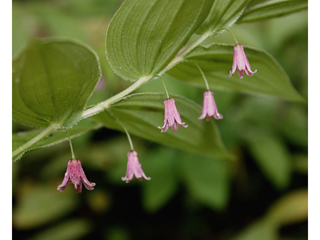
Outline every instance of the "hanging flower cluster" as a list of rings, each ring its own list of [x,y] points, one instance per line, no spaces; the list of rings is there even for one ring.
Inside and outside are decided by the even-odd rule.
[[[70,181],[73,183],[77,193],[82,192],[82,182],[88,190],[93,190],[95,183],[89,182],[82,168],[80,160],[73,158],[68,162],[67,170],[62,184],[58,186],[58,191],[64,191]],[[167,95],[167,99],[164,100],[164,125],[161,127],[157,127],[164,133],[171,127],[173,131],[178,131],[178,125],[184,128],[189,127],[181,119],[180,114],[175,104],[175,100],[170,97],[164,84]],[[135,176],[141,182],[143,178],[146,180],[150,180],[151,178],[146,176],[141,167],[141,165],[138,159],[138,153],[134,151],[131,139],[129,133],[119,120],[117,119],[122,127],[123,127],[128,137],[132,150],[127,153],[128,158],[126,176],[121,179],[127,183],[132,181]],[[214,99],[214,95],[212,91],[210,91],[209,86],[204,74],[199,66],[195,63],[202,75],[206,84],[207,89],[204,93],[202,112],[199,120],[206,119],[208,122],[212,116],[216,120],[224,118],[222,117],[224,116],[219,113]],[[249,76],[251,76],[258,70],[252,71],[248,60],[245,54],[243,46],[239,44],[236,44],[233,49],[234,53],[232,69],[229,73],[229,77],[233,76],[237,68],[241,80],[245,72]],[[69,138],[72,153],[74,156],[72,148],[71,141]]]

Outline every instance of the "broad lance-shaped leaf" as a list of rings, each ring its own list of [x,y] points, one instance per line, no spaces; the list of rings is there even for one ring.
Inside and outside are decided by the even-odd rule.
[[[227,161],[223,161],[207,156],[203,157],[196,154],[186,154],[182,155],[178,164],[179,168],[178,172],[182,175],[186,184],[186,187],[191,196],[200,202],[207,205],[215,210],[221,210],[227,206],[228,199],[229,195],[228,191],[230,182],[230,176],[228,171],[228,167],[229,163]]]
[[[58,191],[54,191],[52,188],[45,184],[35,184],[31,188],[22,195],[17,202],[12,215],[12,222],[15,227],[22,230],[28,230],[43,226],[66,215],[74,210],[78,206],[79,202],[79,198],[74,194],[62,194]]]
[[[143,76],[153,76],[163,70],[185,44],[206,18],[213,2],[213,0],[148,0],[126,0],[114,16],[108,28],[106,42],[107,57],[111,66],[117,74],[126,79],[137,80]]]
[[[33,145],[29,148],[24,150],[18,155],[13,158],[13,161],[17,160],[22,157],[25,152],[32,150],[49,146],[68,140],[68,134],[64,131],[56,131],[49,136],[38,142]],[[102,125],[91,120],[84,119],[77,124],[72,127],[73,128],[68,129],[68,133],[69,133],[71,138],[81,135],[91,130],[95,130],[102,126]],[[17,149],[36,136],[43,130],[40,129],[32,130],[32,131],[16,133],[12,135],[12,149],[13,151]]]
[[[177,131],[172,131],[171,127],[167,132],[163,133],[157,127],[163,125],[164,117],[164,106],[163,102],[166,98],[166,94],[147,93],[142,94],[134,94],[114,104],[106,111],[92,117],[94,119],[109,128],[123,131],[123,128],[116,122],[114,115],[118,118],[130,133],[149,140],[163,144],[175,147],[188,151],[215,156],[219,158],[232,158],[221,141],[219,133],[214,121],[202,121],[197,119],[201,113],[201,106],[181,96],[171,96],[175,101],[177,108],[180,113],[182,121],[186,123],[189,127],[185,128],[179,127]]]
[[[266,131],[252,131],[252,133],[246,135],[245,137],[248,143],[250,151],[255,160],[260,167],[262,171],[266,176],[277,188],[282,189],[288,186],[290,182],[292,170],[290,153],[286,147],[283,141],[276,135]]]
[[[308,7],[308,0],[272,0],[274,1],[266,0],[252,0],[249,4],[237,22],[238,23],[257,21],[278,17],[286,15],[303,10],[306,10]]]
[[[57,38],[50,38],[46,39],[33,40],[25,47],[13,61],[13,71],[12,90],[13,94],[12,98],[13,118],[20,122],[31,126],[40,127],[47,127],[50,125],[55,124],[68,127],[78,121],[87,102],[92,93],[101,74],[100,68],[97,56],[94,52],[85,45],[76,41]]]
[[[152,151],[148,151],[148,155],[144,156],[143,168],[145,172],[152,176],[152,181],[143,181],[142,196],[143,204],[144,208],[150,212],[154,212],[160,209],[172,198],[176,191],[179,185],[179,174],[177,174],[177,167],[185,159],[178,154],[182,151],[168,147],[162,147]],[[186,153],[182,152],[187,155],[191,153]]]
[[[214,34],[220,32],[224,28],[228,28],[232,26],[237,20],[241,15],[245,8],[249,0],[215,0],[212,6],[209,14],[207,18],[197,31],[198,34],[202,34],[208,32]]]
[[[214,44],[209,46],[200,46],[185,57],[187,61],[178,64],[166,73],[180,80],[200,86],[205,86],[203,78],[199,70],[194,63],[195,61],[203,71],[208,81],[211,88],[216,89],[254,94],[258,95],[262,94],[274,96],[287,100],[296,101],[306,101],[293,87],[286,73],[273,57],[265,51],[247,47],[244,48],[247,57],[253,71],[257,69],[257,73],[250,77],[246,75],[241,80],[237,72],[231,77],[227,76],[232,67],[233,55],[233,45],[228,45]]]

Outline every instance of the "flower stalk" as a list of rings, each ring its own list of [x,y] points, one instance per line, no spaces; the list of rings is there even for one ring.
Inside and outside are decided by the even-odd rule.
[[[104,101],[94,106],[84,110],[81,116],[80,120],[84,119],[102,112],[115,102],[119,101],[138,88],[142,85],[146,83],[150,80],[156,75],[160,76],[173,67],[177,64],[183,61],[185,56],[195,48],[198,46],[205,40],[213,34],[208,32],[203,34],[200,38],[188,47],[180,54],[173,59],[160,73],[152,75],[139,77],[140,79],[124,90]],[[36,143],[61,127],[61,124],[57,123],[53,123],[49,125],[49,126],[36,136],[20,147],[12,152],[13,157],[17,156],[28,149]]]
[[[167,97],[167,98],[171,98],[169,96],[169,94],[167,90],[166,86],[161,76],[159,76],[161,80],[165,90]]]
[[[203,78],[206,85],[207,90],[211,90],[209,88],[209,86],[208,82],[202,70],[196,62],[194,62],[194,63],[200,72]]]
[[[213,34],[214,33],[208,32],[203,34],[200,38],[184,50],[181,54],[177,56],[158,74],[151,75],[147,76],[142,76],[141,78],[126,89],[119,93],[106,100],[105,101],[98,104],[91,108],[86,109],[83,113],[81,117],[81,119],[87,118],[91,116],[95,115],[103,111],[111,105],[116,102],[119,101],[126,96],[138,88],[142,85],[146,83],[150,80],[156,75],[160,76],[173,67],[184,60],[184,57],[195,48],[198,46],[205,40]]]
[[[67,132],[68,138],[71,151],[72,159],[75,159],[75,156],[72,144],[70,135],[68,131]]]

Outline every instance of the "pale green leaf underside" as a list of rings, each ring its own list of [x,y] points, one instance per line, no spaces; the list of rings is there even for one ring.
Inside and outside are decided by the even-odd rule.
[[[167,132],[162,133],[158,126],[163,126],[164,120],[164,106],[163,102],[166,98],[165,94],[147,93],[143,94],[134,94],[123,100],[112,105],[108,110],[118,118],[130,133],[149,140],[163,144],[175,147],[188,151],[215,156],[219,158],[228,158],[232,157],[227,152],[222,142],[217,128],[213,120],[209,121],[201,120],[197,120],[201,113],[201,106],[181,96],[170,96],[175,99],[177,108],[180,113],[182,121],[188,125],[188,128],[179,127],[178,131],[173,131],[170,127]],[[113,120],[116,118],[106,111],[92,117],[92,118],[109,128],[123,131],[123,129],[118,123]]]
[[[42,140],[41,140],[33,145],[28,149],[25,150],[17,156],[13,157],[13,161],[17,160],[22,157],[23,154],[28,151],[40,148],[49,146],[68,140],[68,136],[66,132],[64,131],[57,131],[53,133],[52,132],[51,136],[47,137]],[[72,128],[68,129],[69,135],[70,133],[71,138],[78,136],[87,132],[91,130],[94,130],[102,126],[99,124],[93,121],[89,120],[82,120],[82,121],[72,127]],[[13,151],[17,149],[39,134],[42,130],[40,129],[36,129],[38,130],[34,130],[26,132],[17,133],[12,135],[12,149]]]
[[[245,51],[253,71],[257,69],[257,72],[251,77],[245,75],[243,79],[240,79],[237,72],[231,77],[227,76],[232,67],[233,55],[233,45],[228,45],[214,44],[206,47],[202,46],[198,47],[188,55],[185,62],[180,63],[166,73],[180,80],[198,85],[199,86],[205,86],[204,80],[194,62],[198,64],[203,71],[208,81],[211,88],[230,91],[234,91],[258,95],[261,94],[275,96],[284,99],[294,101],[305,101],[293,87],[287,75],[282,68],[270,54],[262,50],[258,50],[253,48],[245,47]]]
[[[282,16],[303,10],[306,10],[308,7],[308,0],[272,0],[274,1],[266,0],[252,0],[248,5],[244,12],[240,18],[237,23],[240,23],[256,21],[268,19]]]
[[[68,126],[77,121],[94,89],[97,82],[101,75],[99,64],[96,54],[86,46],[80,43],[69,40],[53,38],[34,40],[29,43],[19,54],[13,61],[13,90],[12,104],[13,110],[13,118],[20,122],[31,126],[40,127],[46,127],[53,123]]]
[[[206,32],[216,33],[222,30],[222,28],[228,28],[234,24],[241,15],[246,6],[249,1],[250,0],[215,0],[213,4],[209,14],[207,18],[197,31],[198,34],[202,34]]]
[[[137,80],[143,76],[153,76],[166,67],[166,66],[186,43],[191,36],[205,19],[214,0],[200,0],[196,1],[192,0],[127,0],[123,4],[114,16],[108,28],[106,42],[107,57],[110,64],[117,74],[126,79]]]

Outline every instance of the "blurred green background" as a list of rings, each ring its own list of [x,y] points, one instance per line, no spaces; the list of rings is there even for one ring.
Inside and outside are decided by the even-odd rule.
[[[230,162],[185,152],[132,136],[134,144],[144,171],[153,180],[127,184],[121,181],[126,172],[127,154],[130,148],[125,134],[104,128],[85,134],[73,140],[76,157],[80,159],[89,180],[97,184],[94,191],[83,190],[82,194],[76,194],[72,184],[62,193],[56,190],[63,178],[68,161],[71,157],[69,145],[65,142],[27,154],[12,165],[13,189],[13,239],[48,240],[101,239],[120,240],[149,239],[181,239],[274,240],[302,240],[308,238],[307,225],[307,178],[308,165],[307,104],[288,102],[265,96],[254,96],[214,90],[218,110],[225,118],[217,122],[224,143],[230,152],[237,156],[237,161]],[[14,0],[12,4],[13,57],[29,39],[56,36],[75,38],[90,45],[99,55],[103,78],[88,103],[95,104],[128,87],[130,82],[123,80],[113,73],[105,57],[105,37],[108,23],[123,1],[117,0]],[[231,29],[241,44],[267,50],[284,68],[296,89],[307,99],[308,95],[308,38],[307,10],[273,20],[235,25]],[[203,89],[192,86],[169,77],[164,77],[169,93],[184,95],[201,105]],[[164,92],[160,81],[153,81],[138,88],[140,92]],[[207,41],[229,43],[235,43],[229,33],[225,33]],[[13,133],[30,130],[30,128],[13,121]]]

